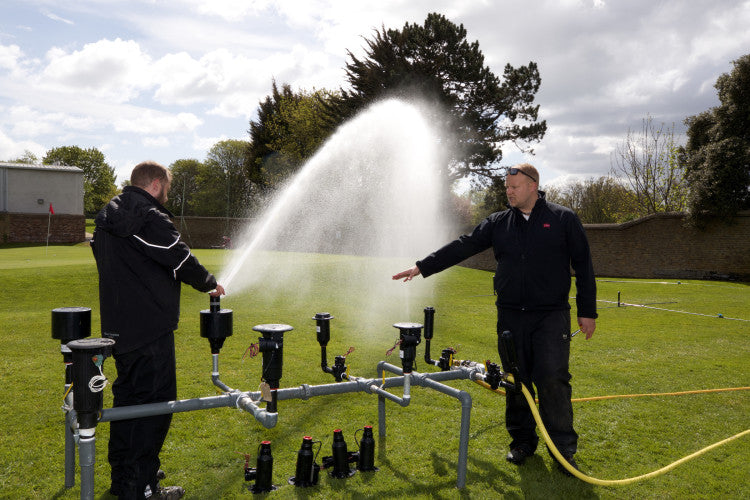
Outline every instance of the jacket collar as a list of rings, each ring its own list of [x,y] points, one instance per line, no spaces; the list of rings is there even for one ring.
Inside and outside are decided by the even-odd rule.
[[[174,215],[149,193],[140,187],[130,185],[123,188],[123,193],[131,192],[136,193],[146,198],[150,202],[155,205],[158,210],[166,214],[171,218],[174,218]]]
[[[533,208],[532,207],[532,213],[542,208],[546,205],[546,194],[544,191],[538,190],[538,197]],[[508,205],[511,211],[518,215],[518,216],[522,216],[522,212],[518,208]]]

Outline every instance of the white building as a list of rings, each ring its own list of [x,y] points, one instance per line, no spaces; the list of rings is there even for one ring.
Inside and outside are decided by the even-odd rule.
[[[48,241],[52,243],[75,243],[85,240],[84,193],[83,170],[78,167],[0,162],[0,243],[12,242],[35,243]],[[51,215],[50,206],[55,214]]]
[[[55,214],[68,214],[83,215],[83,170],[77,167],[32,164],[10,163],[0,162],[0,212],[17,213],[47,213],[51,202]]]

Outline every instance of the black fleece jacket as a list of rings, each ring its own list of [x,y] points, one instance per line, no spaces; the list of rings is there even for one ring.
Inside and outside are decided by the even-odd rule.
[[[208,292],[217,286],[216,280],[191,253],[187,245],[179,240],[180,236],[170,219],[171,213],[146,191],[134,186],[127,186],[102,209],[95,219],[96,227],[91,244],[98,270],[102,336],[115,340],[115,354],[130,352],[176,329],[178,325],[181,281],[202,292]]]
[[[575,272],[577,293],[576,300],[578,317],[596,318],[596,284],[588,242],[583,228],[578,218],[572,210],[546,201],[541,193],[527,222],[518,209],[513,208],[492,214],[480,223],[470,234],[462,236],[416,263],[422,275],[426,277],[452,266],[492,246],[497,264],[494,283],[498,308],[534,311],[570,309],[568,299],[571,286],[571,265]]]

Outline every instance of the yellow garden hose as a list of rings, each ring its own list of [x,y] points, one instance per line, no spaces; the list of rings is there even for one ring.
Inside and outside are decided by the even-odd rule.
[[[603,486],[610,486],[630,484],[647,479],[663,474],[686,462],[711,450],[750,433],[749,429],[699,450],[668,465],[652,472],[630,478],[615,480],[604,480],[591,477],[584,474],[570,465],[562,456],[550,438],[544,426],[534,400],[525,385],[521,384],[521,389],[529,405],[537,425],[541,431],[544,439],[549,449],[558,462],[569,472],[576,477],[588,483]],[[485,382],[481,380],[474,381],[484,387],[504,395],[504,391],[494,390]],[[513,376],[506,374],[507,380],[513,383]]]
[[[737,391],[750,390],[750,386],[745,387],[722,388],[710,389],[704,389],[672,392],[658,393],[645,393],[631,394],[611,395],[597,396],[578,398],[572,398],[570,402],[585,402],[602,400],[628,398],[643,397],[675,396],[680,395],[700,394]],[[501,389],[498,389],[493,392],[504,395],[505,391]],[[538,403],[537,398],[534,402]]]

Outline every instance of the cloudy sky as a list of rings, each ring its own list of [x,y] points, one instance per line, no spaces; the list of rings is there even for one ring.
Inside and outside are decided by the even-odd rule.
[[[88,0],[3,0],[0,6],[0,160],[16,159],[27,149],[41,158],[48,149],[65,145],[99,148],[118,173],[118,183],[128,176],[133,164],[149,158],[167,165],[180,158],[204,159],[208,149],[221,139],[247,139],[248,121],[253,118],[259,101],[269,93],[271,80],[305,89],[342,87],[347,50],[361,55],[364,41],[378,27],[399,28],[406,22],[422,23],[429,12],[440,12],[467,29],[469,41],[478,40],[488,65],[499,75],[507,62],[515,66],[537,61],[543,82],[537,99],[549,131],[530,160],[540,168],[544,181],[603,175],[610,169],[610,154],[630,129],[638,130],[646,114],[683,132],[683,119],[719,104],[713,85],[720,74],[732,71],[731,61],[750,51],[750,0],[547,0],[507,1],[495,0]],[[508,145],[505,157],[510,164],[523,159]]]

